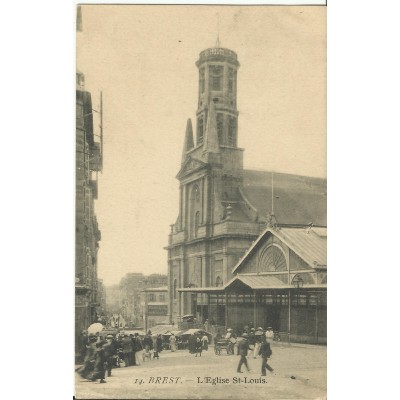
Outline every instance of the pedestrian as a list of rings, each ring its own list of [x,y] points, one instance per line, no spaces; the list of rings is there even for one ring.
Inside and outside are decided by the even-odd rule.
[[[267,341],[265,337],[263,337],[259,352],[262,358],[261,370],[261,374],[262,376],[266,376],[266,369],[267,369],[271,372],[273,372],[273,367],[269,366],[267,362],[269,357],[272,355],[272,351],[270,345]]]
[[[254,359],[259,355],[259,352],[260,348],[264,335],[263,329],[260,326],[255,333],[255,343],[253,355]]]
[[[147,354],[150,354],[150,361],[151,359],[151,352],[153,349],[153,342],[151,330],[148,330],[148,331],[143,341],[144,348],[144,352]]]
[[[106,342],[104,346],[103,345],[107,367],[107,376],[110,377],[111,375],[112,368],[114,363],[114,358],[117,352],[114,341],[114,337],[111,333],[106,336]]]
[[[132,353],[131,351],[130,356],[129,365],[132,366],[136,366],[135,353],[135,344],[134,335],[132,334],[130,334],[129,337],[132,343]]]
[[[195,338],[194,333],[191,333],[188,340],[188,346],[190,354],[192,354],[196,353],[196,336]]]
[[[127,334],[124,334],[124,337],[122,341],[122,350],[124,355],[124,359],[125,367],[127,367],[130,365],[129,363],[131,359],[131,355],[133,351],[132,345],[132,341],[131,340]]]
[[[196,340],[195,345],[196,352],[195,350],[196,354],[196,358],[198,354],[199,354],[201,358],[202,350],[202,341],[199,336],[198,338],[197,336]]]
[[[243,339],[239,341],[238,346],[238,355],[240,355],[240,358],[237,370],[238,373],[242,373],[241,368],[243,364],[244,364],[250,373],[250,369],[248,365],[246,356],[247,356],[249,348],[248,339],[248,334],[243,332],[242,337]]]
[[[208,319],[206,319],[204,323],[204,328],[206,332],[208,332],[209,324]]]
[[[273,328],[269,326],[266,331],[265,334],[266,339],[267,343],[271,344],[273,340],[274,336]]]
[[[214,349],[215,354],[217,355],[221,355],[221,346],[220,341],[222,337],[222,336],[219,330],[218,330],[216,335],[213,339]]]
[[[156,344],[155,349],[156,347],[158,357],[156,358],[159,358],[159,354],[162,352],[163,348],[163,341],[162,336],[163,335],[159,334],[156,339]]]
[[[96,343],[96,354],[93,373],[92,373],[90,381],[95,381],[100,378],[100,383],[106,383],[105,378],[105,367],[106,363],[105,352],[102,346],[106,343],[104,341],[100,341]]]
[[[203,350],[208,351],[208,342],[209,344],[208,338],[206,334],[205,333],[201,339],[202,343]]]
[[[96,345],[97,337],[94,335],[89,335],[88,338],[89,343],[87,344],[86,349],[85,357],[83,366],[78,369],[77,371],[81,377],[85,379],[89,379],[91,373],[93,372],[96,354]]]
[[[249,347],[249,348],[253,353],[254,351],[256,341],[255,334],[255,330],[254,328],[250,328],[250,331],[248,339]]]
[[[83,363],[85,358],[86,352],[86,348],[89,343],[88,334],[89,333],[85,330],[83,330],[80,337],[79,347],[80,359]]]
[[[174,334],[172,333],[169,339],[170,347],[171,352],[175,352],[176,350],[176,338]]]
[[[136,365],[141,365],[140,359],[141,359],[143,352],[143,345],[140,337],[138,333],[136,332],[134,336],[135,342],[135,357]]]
[[[157,350],[157,336],[153,336],[152,338],[153,352],[153,361],[155,358],[159,359],[159,356]]]

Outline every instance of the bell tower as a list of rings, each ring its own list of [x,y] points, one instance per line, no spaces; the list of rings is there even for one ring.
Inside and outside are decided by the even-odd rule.
[[[237,54],[233,51],[225,48],[215,47],[202,51],[196,64],[199,71],[199,79],[198,106],[196,114],[196,146],[202,145],[205,139],[206,124],[210,108],[215,104],[216,127],[219,145],[236,148],[237,144],[238,121],[237,100],[237,71],[240,65],[237,59]]]

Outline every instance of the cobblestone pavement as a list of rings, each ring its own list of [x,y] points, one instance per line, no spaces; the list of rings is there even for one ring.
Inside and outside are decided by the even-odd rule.
[[[140,366],[118,368],[113,370],[112,376],[106,379],[107,383],[91,382],[84,381],[76,374],[75,399],[238,399],[242,399],[251,396],[262,396],[259,398],[271,400],[278,399],[326,399],[326,347],[305,345],[274,343],[272,347],[273,353],[269,363],[274,369],[273,373],[267,372],[266,378],[260,375],[261,359],[248,358],[250,373],[243,367],[242,374],[236,373],[239,357],[224,354],[220,356],[215,355],[212,347],[207,351],[203,353],[201,358],[190,354],[186,351],[178,351],[174,353],[167,351],[161,352],[159,360],[147,361]]]

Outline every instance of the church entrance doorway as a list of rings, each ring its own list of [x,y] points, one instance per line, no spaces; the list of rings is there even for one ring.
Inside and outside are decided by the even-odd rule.
[[[281,306],[269,306],[265,308],[264,317],[264,329],[269,328],[267,327],[272,327],[274,331],[280,331],[281,314],[280,310]]]

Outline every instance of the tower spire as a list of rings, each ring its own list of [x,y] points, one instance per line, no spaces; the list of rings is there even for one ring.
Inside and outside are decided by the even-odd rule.
[[[191,119],[189,118],[187,121],[185,136],[183,149],[182,156],[182,165],[186,159],[186,155],[187,151],[188,151],[194,147],[193,132]]]
[[[219,32],[220,28],[220,16],[218,12],[217,15],[217,37],[215,45],[215,48],[219,48],[221,47],[220,44]]]

